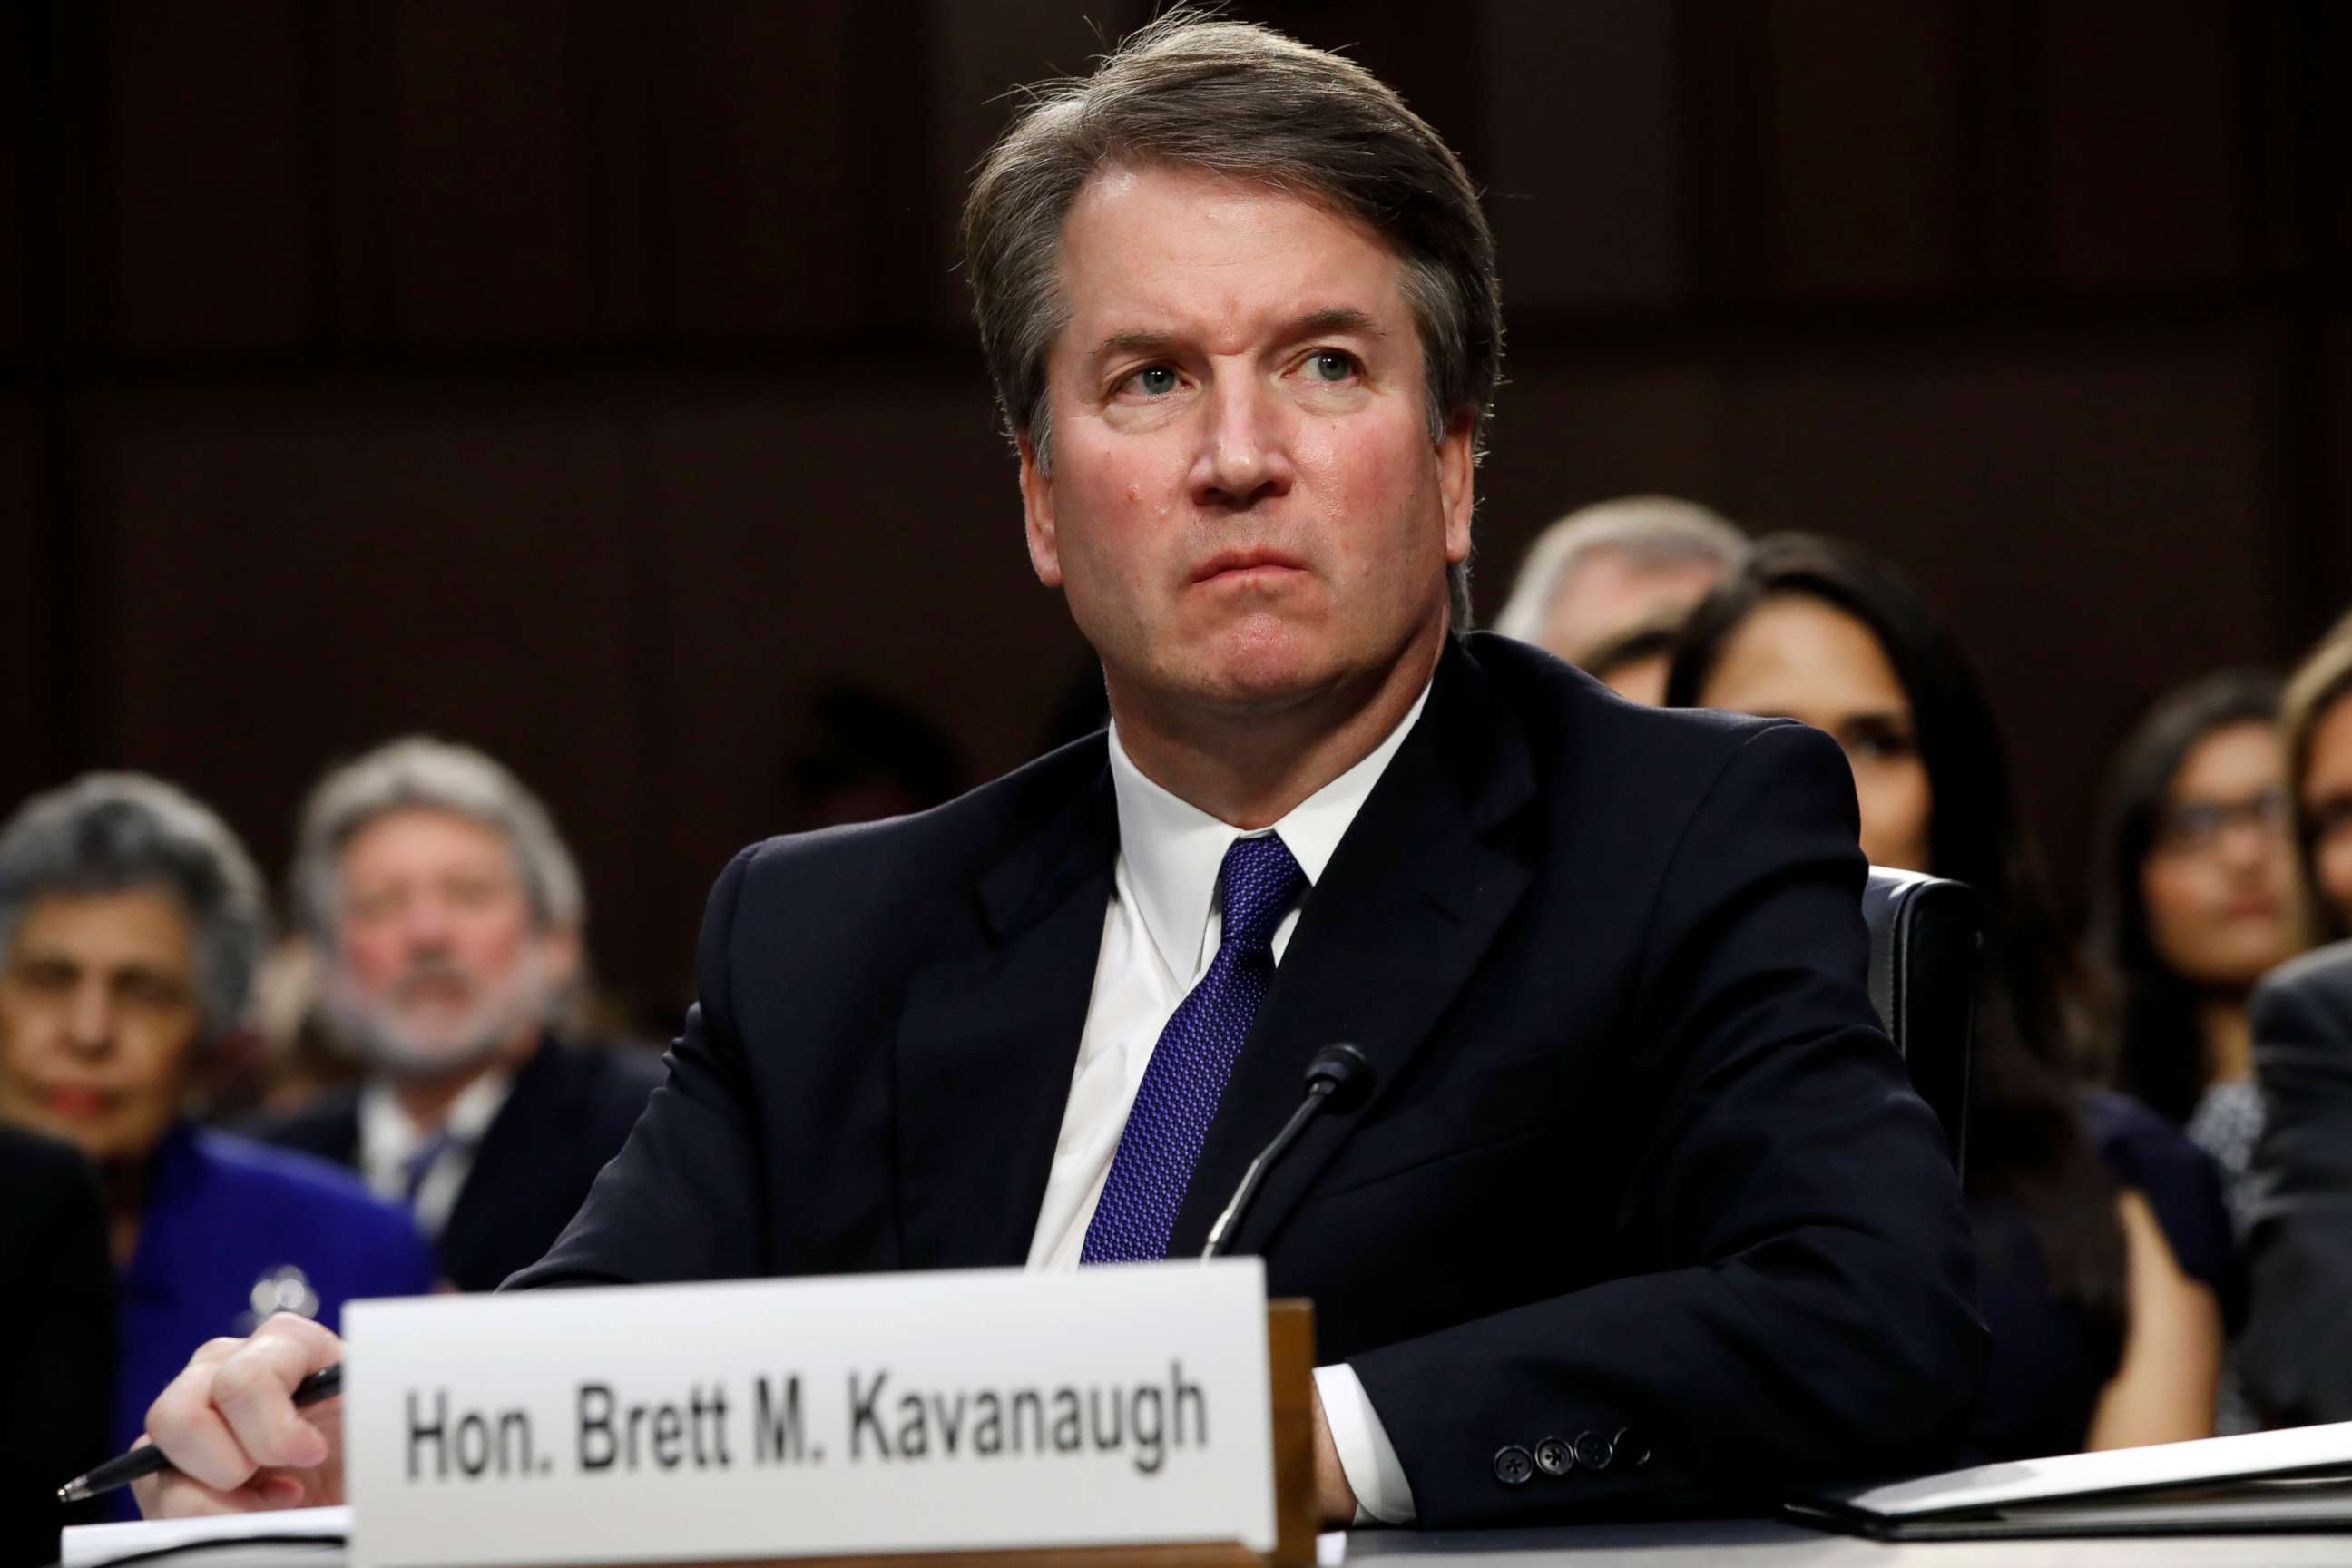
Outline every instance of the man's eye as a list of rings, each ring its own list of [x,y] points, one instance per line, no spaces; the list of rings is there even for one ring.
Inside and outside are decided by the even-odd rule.
[[[118,983],[119,992],[124,999],[136,1005],[152,1007],[176,1005],[185,995],[184,986],[166,976],[142,971],[133,971],[123,975]]]
[[[1352,356],[1341,351],[1327,349],[1316,352],[1308,360],[1307,368],[1316,380],[1334,383],[1346,380],[1358,374],[1358,364]]]
[[[1155,397],[1163,396],[1174,391],[1178,384],[1177,374],[1170,366],[1153,365],[1136,372],[1129,379],[1129,385],[1148,396]]]
[[[17,975],[20,982],[36,990],[43,992],[69,992],[79,982],[79,972],[70,964],[49,962],[34,961],[18,965]]]

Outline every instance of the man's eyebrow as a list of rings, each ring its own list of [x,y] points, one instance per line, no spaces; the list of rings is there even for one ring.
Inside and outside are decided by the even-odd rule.
[[[1352,307],[1330,307],[1313,311],[1298,319],[1290,329],[1289,336],[1294,339],[1328,335],[1355,335],[1381,341],[1387,334],[1368,313]]]
[[[1162,355],[1177,342],[1172,334],[1137,330],[1111,333],[1097,344],[1091,357],[1096,360],[1129,355]]]
[[[1367,312],[1352,307],[1325,307],[1301,315],[1281,331],[1281,342],[1292,342],[1326,335],[1354,335],[1381,342],[1388,335]],[[1179,334],[1142,330],[1129,330],[1110,334],[1098,342],[1090,357],[1097,361],[1127,356],[1159,356],[1168,354],[1180,342]]]

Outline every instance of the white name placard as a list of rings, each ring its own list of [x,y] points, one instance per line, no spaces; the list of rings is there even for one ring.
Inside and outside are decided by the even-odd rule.
[[[477,1564],[587,1563],[1219,1541],[1272,1551],[1276,1533],[1264,1274],[1256,1258],[1094,1268],[1059,1276],[998,1270],[440,1297],[353,1304],[345,1312],[344,1444],[353,1568],[458,1568]]]

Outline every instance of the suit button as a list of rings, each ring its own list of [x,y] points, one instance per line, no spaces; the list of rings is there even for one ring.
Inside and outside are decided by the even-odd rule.
[[[1556,1436],[1548,1436],[1539,1442],[1534,1449],[1534,1463],[1545,1475],[1556,1478],[1566,1474],[1575,1467],[1576,1456],[1571,1445]]]
[[[1628,1427],[1618,1430],[1612,1442],[1615,1455],[1623,1458],[1632,1468],[1640,1468],[1650,1462],[1652,1452],[1647,1438],[1634,1429]]]
[[[1579,1435],[1574,1443],[1574,1460],[1581,1468],[1598,1471],[1607,1468],[1614,1457],[1614,1446],[1610,1438],[1591,1430]]]
[[[1508,1487],[1525,1484],[1533,1474],[1534,1461],[1528,1451],[1524,1447],[1514,1445],[1500,1449],[1494,1457],[1493,1470],[1497,1479]]]

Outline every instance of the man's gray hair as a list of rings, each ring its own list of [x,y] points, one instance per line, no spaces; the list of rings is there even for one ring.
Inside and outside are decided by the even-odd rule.
[[[1662,495],[1637,495],[1595,503],[1567,515],[1547,528],[1528,552],[1494,630],[1521,641],[1540,643],[1553,606],[1569,579],[1582,562],[1598,552],[1614,552],[1643,564],[1664,565],[1690,562],[1714,562],[1727,576],[1741,569],[1752,546],[1738,526],[1700,503]]]
[[[1187,166],[1264,183],[1320,203],[1372,228],[1400,259],[1401,288],[1414,316],[1425,362],[1426,414],[1433,445],[1457,418],[1469,417],[1474,457],[1479,452],[1499,374],[1503,331],[1492,238],[1475,190],[1456,157],[1396,93],[1359,64],[1263,26],[1179,6],[1129,36],[1089,73],[1029,88],[1026,106],[982,163],[961,216],[962,249],[983,352],[1009,434],[1027,440],[1040,470],[1050,472],[1052,435],[1045,361],[1067,319],[1058,275],[1063,226],[1079,192],[1099,169],[1132,163]],[[1450,569],[1455,630],[1469,626],[1467,562]]]
[[[238,838],[215,813],[170,784],[135,773],[96,773],[31,798],[0,829],[0,954],[10,952],[27,911],[44,898],[155,889],[172,894],[188,916],[198,981],[202,1041],[214,1042],[243,1024],[261,956],[270,932],[263,883]]]
[[[506,768],[478,750],[426,737],[407,737],[392,742],[331,771],[316,785],[303,809],[291,885],[299,921],[328,952],[335,951],[341,910],[341,862],[343,850],[361,830],[392,813],[415,809],[446,813],[478,824],[504,838],[540,928],[581,931],[585,923],[585,898],[577,865],[542,803]]]

